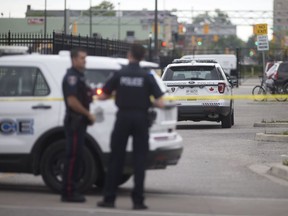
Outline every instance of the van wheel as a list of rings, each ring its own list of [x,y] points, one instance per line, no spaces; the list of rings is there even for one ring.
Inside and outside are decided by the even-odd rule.
[[[60,140],[53,143],[47,148],[43,154],[40,167],[42,177],[46,185],[52,190],[56,192],[61,192],[62,186],[62,176],[64,168],[65,154],[65,150],[66,140]],[[84,146],[83,153],[83,159],[82,166],[80,169],[80,173],[79,182],[77,186],[79,192],[83,192],[87,190],[92,186],[95,181],[97,175],[97,171],[95,161],[91,153],[88,148]]]
[[[223,116],[222,119],[221,124],[223,129],[224,128],[231,128],[232,124],[232,115],[231,110],[230,112],[227,116]]]

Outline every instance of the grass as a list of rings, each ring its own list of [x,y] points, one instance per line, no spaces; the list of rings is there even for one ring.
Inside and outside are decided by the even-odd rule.
[[[261,123],[288,123],[288,120],[273,120],[273,119],[269,121],[264,119],[262,119]]]
[[[288,131],[280,132],[269,132],[265,131],[265,134],[278,135],[288,135]]]

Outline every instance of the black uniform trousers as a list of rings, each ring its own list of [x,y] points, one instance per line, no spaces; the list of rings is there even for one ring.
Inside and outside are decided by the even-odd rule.
[[[81,170],[80,169],[82,165],[82,155],[83,149],[85,142],[85,135],[87,126],[83,123],[78,123],[80,124],[76,127],[71,125],[71,123],[69,120],[65,119],[64,124],[66,136],[66,152],[64,164],[64,169],[62,181],[62,195],[67,197],[71,196],[76,192],[77,194],[77,183],[79,182],[80,178],[80,174]]]
[[[132,110],[118,110],[117,117],[111,137],[111,153],[108,166],[108,170],[105,182],[104,191],[104,201],[107,202],[114,203],[116,198],[116,194],[117,188],[122,176],[125,159],[126,149],[128,139],[131,134],[133,138],[133,158],[134,180],[134,188],[131,195],[134,204],[142,204],[144,201],[144,184],[147,155],[149,149],[148,116],[147,111],[141,110],[142,111]]]

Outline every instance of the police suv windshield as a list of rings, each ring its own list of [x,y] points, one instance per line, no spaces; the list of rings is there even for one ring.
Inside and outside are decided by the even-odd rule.
[[[94,86],[94,88],[100,85],[102,85],[110,78],[111,78],[116,71],[117,70],[108,70],[90,69],[86,69],[85,74],[85,76],[88,82],[93,89]]]
[[[176,67],[172,67],[168,68],[163,78],[164,81],[175,81],[194,80],[222,80],[224,79],[220,71],[214,66],[174,66]]]

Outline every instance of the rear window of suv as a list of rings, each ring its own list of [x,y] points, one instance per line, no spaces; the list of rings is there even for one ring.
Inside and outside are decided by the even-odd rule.
[[[219,69],[214,66],[174,66],[176,67],[172,67],[168,68],[163,78],[164,81],[175,81],[194,80],[222,80],[224,79]]]
[[[92,88],[94,87],[94,88],[98,86],[98,85],[102,85],[110,78],[111,78],[116,71],[114,70],[108,70],[90,69],[86,69],[85,74],[85,76],[89,83]]]

